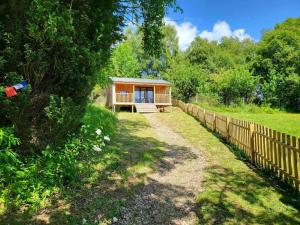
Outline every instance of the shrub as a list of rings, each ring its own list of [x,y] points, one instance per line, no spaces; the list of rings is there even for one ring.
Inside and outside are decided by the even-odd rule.
[[[223,103],[228,105],[231,103],[237,103],[240,101],[247,103],[251,102],[251,99],[253,99],[258,83],[258,78],[253,76],[252,75],[247,68],[241,67],[233,69],[224,71],[217,75],[215,79],[215,88],[221,97]]]
[[[80,133],[67,136],[64,145],[56,147],[48,146],[43,149],[40,155],[34,155],[20,156],[12,150],[17,145],[22,146],[17,138],[14,136],[12,128],[1,128],[0,133],[0,202],[2,201],[6,207],[19,206],[25,203],[32,208],[39,206],[46,199],[57,189],[65,186],[78,185],[79,176],[87,172],[81,163],[94,157],[99,157],[98,152],[105,149],[105,142],[109,141],[110,137],[114,135],[117,120],[113,114],[105,109],[90,105],[87,110],[80,129]]]

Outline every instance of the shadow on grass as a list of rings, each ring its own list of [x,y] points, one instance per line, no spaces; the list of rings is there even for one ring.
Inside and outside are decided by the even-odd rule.
[[[282,206],[290,211],[288,213],[281,209],[278,210],[272,203],[277,197],[272,194],[268,189],[272,190],[272,187],[262,179],[254,174],[246,172],[238,172],[225,168],[217,166],[208,167],[208,173],[206,181],[203,183],[206,188],[205,193],[200,194],[198,201],[198,216],[200,220],[200,224],[281,224],[299,224],[299,210],[291,210],[287,205]]]
[[[285,183],[281,181],[270,171],[263,170],[254,166],[251,162],[249,157],[240,149],[234,145],[229,143],[219,134],[204,126],[205,129],[219,139],[233,153],[237,160],[243,161],[250,170],[234,170],[229,167],[223,167],[220,165],[216,165],[206,168],[207,174],[204,184],[206,190],[204,194],[202,193],[198,199],[198,209],[197,213],[201,224],[291,224],[300,224],[300,197],[296,191]],[[283,204],[276,205],[278,202]],[[279,201],[276,202],[277,197]],[[274,206],[272,203],[274,200]]]
[[[158,172],[165,173],[174,168],[176,164],[180,163],[187,159],[197,157],[188,150],[180,146],[170,146],[150,136],[141,136],[136,134],[150,128],[148,124],[142,121],[135,121],[132,119],[120,119],[119,128],[110,145],[102,152],[95,152],[92,156],[81,161],[82,174],[81,177],[75,185],[62,187],[58,190],[56,195],[52,196],[51,202],[48,206],[37,212],[28,211],[20,209],[12,209],[0,217],[1,224],[73,224],[99,224],[99,221],[110,223],[113,217],[119,217],[122,209],[132,198],[135,193],[142,188],[149,172],[155,171],[159,168]],[[185,195],[192,194],[180,187],[174,187],[170,185],[156,184],[160,193],[171,193],[172,196]],[[163,149],[168,148],[177,149],[176,153],[171,155],[174,160],[165,161]],[[162,208],[167,208],[166,204],[174,206],[175,211],[183,210],[175,206],[171,199],[167,199],[165,203],[157,200],[155,204]],[[170,215],[170,217],[161,217],[160,224],[172,224],[172,219],[185,215],[184,214]],[[147,186],[153,185],[155,181],[150,181]],[[88,117],[89,122],[93,119]]]

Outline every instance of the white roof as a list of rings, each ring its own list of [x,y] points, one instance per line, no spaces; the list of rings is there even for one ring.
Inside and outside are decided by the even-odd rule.
[[[159,84],[170,85],[170,82],[166,81],[167,80],[157,79],[149,79],[137,78],[133,78],[117,77],[110,77],[111,80],[115,83],[140,83],[155,84]]]

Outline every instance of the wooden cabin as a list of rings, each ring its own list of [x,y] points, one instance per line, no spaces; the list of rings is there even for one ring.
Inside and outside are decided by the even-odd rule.
[[[111,77],[109,86],[107,90],[107,104],[114,112],[116,108],[125,107],[130,107],[131,111],[142,112],[157,112],[167,106],[171,105],[172,100],[171,97],[171,85],[168,81],[155,79],[130,78],[118,77]]]

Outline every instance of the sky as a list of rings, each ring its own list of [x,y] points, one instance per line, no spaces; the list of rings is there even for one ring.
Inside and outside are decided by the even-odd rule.
[[[165,23],[175,26],[179,40],[179,45],[182,50],[186,49],[198,34],[202,38],[219,41],[222,37],[227,36],[236,37],[242,40],[246,38],[250,38],[258,42],[261,38],[263,30],[273,29],[276,24],[284,21],[285,19],[290,18],[300,17],[300,0],[177,0],[178,5],[183,9],[183,13],[170,11],[167,14],[165,18]]]

